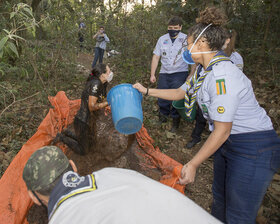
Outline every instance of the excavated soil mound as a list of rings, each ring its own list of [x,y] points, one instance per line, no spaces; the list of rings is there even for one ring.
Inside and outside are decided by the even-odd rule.
[[[146,162],[141,154],[141,150],[136,140],[135,135],[124,135],[117,132],[114,126],[110,115],[106,116],[103,109],[96,113],[95,119],[96,132],[97,140],[96,145],[92,146],[87,155],[83,156],[77,154],[70,150],[68,150],[66,154],[68,158],[74,161],[78,169],[78,173],[81,175],[86,175],[94,171],[107,167],[113,167],[133,169],[156,180],[160,180],[162,174],[160,170],[155,168],[150,168],[148,169],[140,165]],[[43,224],[48,223],[46,210],[40,206],[33,205],[29,211],[27,219],[30,224]],[[61,147],[61,142],[56,145]]]

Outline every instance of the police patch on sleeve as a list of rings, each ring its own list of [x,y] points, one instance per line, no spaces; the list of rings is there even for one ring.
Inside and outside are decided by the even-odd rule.
[[[225,110],[223,106],[219,106],[217,109],[217,112],[221,114],[222,114],[226,111]]]
[[[220,79],[216,80],[216,89],[217,95],[222,95],[226,94],[226,90],[225,79]]]

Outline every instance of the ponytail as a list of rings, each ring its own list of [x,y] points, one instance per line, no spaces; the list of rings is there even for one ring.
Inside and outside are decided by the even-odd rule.
[[[87,81],[89,81],[93,79],[94,77],[98,78],[104,73],[106,73],[106,65],[104,64],[97,64],[92,70],[90,75],[88,76]]]

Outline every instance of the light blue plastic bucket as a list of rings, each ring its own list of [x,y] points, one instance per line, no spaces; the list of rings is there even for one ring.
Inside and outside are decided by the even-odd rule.
[[[119,132],[123,134],[133,134],[137,132],[141,129],[143,121],[143,115],[141,101],[142,103],[142,95],[137,89],[133,88],[131,84],[121,84],[112,88],[109,92],[107,98],[108,103],[111,107],[112,116],[115,128]]]

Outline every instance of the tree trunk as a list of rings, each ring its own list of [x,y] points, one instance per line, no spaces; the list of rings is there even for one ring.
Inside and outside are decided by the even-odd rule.
[[[265,47],[269,31],[271,19],[273,14],[272,10],[273,12],[272,6],[275,5],[276,1],[277,0],[273,0],[272,4],[271,2],[269,6],[269,11],[268,13],[269,15],[266,23],[264,36],[261,50],[262,54],[263,57],[265,54]]]

